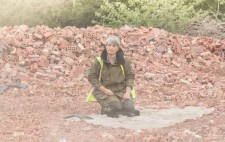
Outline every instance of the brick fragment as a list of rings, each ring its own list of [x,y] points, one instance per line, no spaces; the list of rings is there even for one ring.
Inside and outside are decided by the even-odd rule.
[[[29,72],[34,73],[38,70],[38,66],[37,63],[35,63],[31,65],[29,71]]]
[[[60,51],[52,51],[51,53],[56,56],[60,56],[61,55]]]
[[[37,62],[38,66],[43,67],[47,67],[49,65],[49,61],[47,57],[43,55],[42,54],[39,58],[39,62],[38,63]]]
[[[63,39],[60,40],[59,49],[64,49],[69,46],[69,42],[67,40]]]
[[[42,39],[44,37],[40,34],[36,33],[34,33],[34,38],[37,39]]]
[[[30,28],[26,25],[20,25],[19,28],[20,29],[24,32],[28,31],[29,29]]]
[[[177,68],[181,67],[181,64],[173,60],[170,62],[177,67],[179,67]]]
[[[52,32],[46,32],[45,34],[44,32],[44,37],[47,38],[51,37],[53,35]]]
[[[211,53],[212,52],[207,51],[205,52],[200,53],[200,55],[203,59],[208,60],[206,59],[210,59],[211,55],[210,57]]]
[[[39,72],[39,71],[34,74],[34,78],[39,79],[45,80],[43,79],[45,78],[49,75]]]
[[[28,48],[27,46],[25,50],[27,55],[33,54],[35,51],[35,49],[29,46]]]
[[[79,43],[77,46],[79,47],[81,51],[85,50],[85,49],[83,45]]]
[[[64,57],[63,60],[66,64],[72,66],[74,63],[73,59],[72,59],[69,57]]]
[[[50,53],[48,49],[44,49],[41,51],[44,56],[48,57]]]

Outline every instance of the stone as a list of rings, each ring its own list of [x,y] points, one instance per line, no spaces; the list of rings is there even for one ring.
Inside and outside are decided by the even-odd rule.
[[[185,84],[190,84],[190,82],[189,81],[184,79],[180,79],[180,83],[181,82]]]
[[[85,50],[84,46],[81,44],[79,42],[77,46],[80,48],[81,51]]]
[[[63,66],[59,65],[54,65],[53,68],[57,70],[60,70],[64,68]]]
[[[46,32],[45,34],[44,32],[44,37],[47,38],[51,37],[53,34],[50,32]]]
[[[36,72],[34,75],[34,78],[38,79],[42,79],[43,80],[46,76],[47,78],[47,75],[40,72]]]
[[[181,64],[173,60],[170,62],[177,67],[179,67],[177,68],[181,67]]]
[[[201,47],[196,46],[192,47],[192,50],[198,54],[202,53],[203,52],[203,48]]]
[[[155,74],[148,72],[147,71],[144,75],[144,77],[148,80],[152,80],[155,75]]]
[[[68,47],[69,46],[69,42],[67,40],[63,39],[62,39],[60,41],[59,47],[60,49],[64,49]]]
[[[44,37],[40,34],[36,33],[34,33],[34,37],[37,39],[42,39]]]
[[[69,57],[64,57],[63,60],[66,64],[72,66],[74,63],[73,59],[72,59]]]
[[[46,56],[47,58],[49,55],[50,54],[48,49],[43,49],[42,52],[42,54]]]
[[[14,137],[23,136],[26,134],[23,132],[14,132],[13,135]]]
[[[205,60],[210,59],[211,56],[212,58],[211,53],[212,52],[207,51],[205,52],[200,53],[200,56],[205,59]]]
[[[60,56],[61,55],[60,51],[52,51],[51,53],[56,56]]]

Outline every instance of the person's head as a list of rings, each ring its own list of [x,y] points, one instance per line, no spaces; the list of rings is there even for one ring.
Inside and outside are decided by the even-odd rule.
[[[120,38],[119,37],[114,35],[110,35],[106,40],[106,50],[108,54],[112,54],[112,55],[116,54],[120,47],[121,41],[120,43]]]

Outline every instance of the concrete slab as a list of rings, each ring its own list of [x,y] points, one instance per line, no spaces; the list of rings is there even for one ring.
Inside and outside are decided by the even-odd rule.
[[[66,120],[75,121],[79,121],[83,120],[89,123],[96,125],[100,125],[108,127],[119,128],[124,128],[136,130],[147,129],[151,129],[158,128],[167,127],[186,121],[186,120],[195,119],[202,117],[203,115],[207,115],[213,112],[215,108],[207,108],[202,106],[200,107],[195,107],[189,106],[183,109],[178,108],[162,109],[156,109],[144,108],[140,107],[138,108],[140,111],[141,115],[139,116],[131,117],[121,116],[118,118],[112,118],[105,116],[107,115],[93,114],[87,116],[92,118],[94,119],[79,119],[79,117],[70,117]]]

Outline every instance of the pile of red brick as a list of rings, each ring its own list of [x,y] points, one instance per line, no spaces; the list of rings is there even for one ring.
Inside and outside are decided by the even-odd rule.
[[[33,28],[24,25],[11,27],[4,27],[0,28],[0,65],[2,77],[23,76],[24,81],[26,76],[33,77],[39,79],[53,80],[62,77],[78,78],[81,81],[85,76],[86,70],[95,57],[99,55],[103,48],[105,38],[110,34],[114,34],[119,35],[122,40],[122,47],[126,55],[132,59],[134,69],[137,74],[144,74],[147,79],[151,78],[151,72],[162,72],[167,68],[185,68],[188,64],[195,68],[205,69],[208,68],[220,70],[219,69],[224,67],[225,40],[219,40],[208,37],[191,37],[172,34],[162,30],[154,28],[139,28],[123,27],[119,29],[114,29],[97,26],[84,29],[84,28],[79,29],[75,27],[55,28],[54,29],[44,26],[38,26]]]

